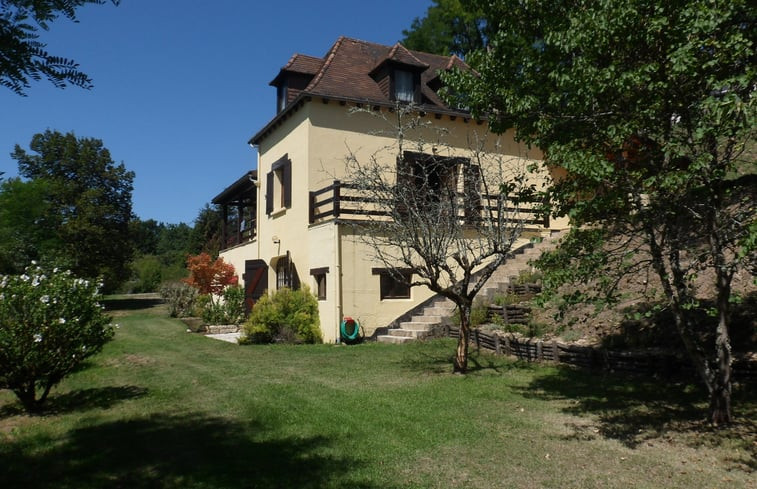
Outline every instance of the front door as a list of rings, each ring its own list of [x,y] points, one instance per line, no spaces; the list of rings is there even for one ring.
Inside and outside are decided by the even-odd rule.
[[[267,289],[268,273],[268,266],[264,260],[257,259],[255,260],[245,260],[245,272],[243,276],[245,292],[245,304],[246,314],[249,314],[256,301],[264,294]]]

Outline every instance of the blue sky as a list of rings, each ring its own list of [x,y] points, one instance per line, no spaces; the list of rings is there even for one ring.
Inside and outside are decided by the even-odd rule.
[[[8,178],[17,174],[17,162],[9,157],[16,143],[27,149],[33,135],[48,129],[101,139],[115,160],[135,172],[133,210],[138,217],[167,223],[192,222],[204,205],[256,163],[256,152],[246,144],[249,138],[272,118],[275,112],[275,89],[267,85],[295,52],[322,57],[340,35],[386,44],[395,44],[415,17],[423,17],[431,2],[426,0],[384,0],[375,3],[356,0],[287,1],[223,0],[122,0],[120,5],[86,6],[79,11],[77,24],[60,17],[42,37],[51,54],[75,59],[96,85],[90,91],[71,86],[60,91],[46,81],[34,82],[24,98],[0,86],[0,169]]]

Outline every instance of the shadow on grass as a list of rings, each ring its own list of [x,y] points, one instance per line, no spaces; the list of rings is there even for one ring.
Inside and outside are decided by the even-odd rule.
[[[708,395],[705,389],[689,383],[659,380],[617,374],[588,372],[566,367],[559,367],[535,378],[528,386],[521,389],[521,395],[532,398],[567,401],[569,405],[562,410],[567,413],[579,416],[588,414],[596,417],[599,423],[598,432],[588,430],[586,426],[574,425],[574,433],[567,438],[588,439],[599,436],[615,439],[632,449],[648,441],[675,438],[693,447],[702,446],[721,446],[724,442],[733,443],[748,454],[748,460],[733,460],[739,465],[753,471],[757,469],[757,396],[753,386],[740,388],[734,393],[733,403],[736,420],[731,426],[723,428],[712,427],[706,420],[708,405]]]
[[[164,301],[159,297],[147,296],[149,297],[142,297],[137,295],[133,297],[118,296],[117,298],[106,298],[102,302],[107,312],[120,311],[127,311],[148,310],[163,305]]]
[[[403,366],[408,370],[426,373],[444,374],[453,372],[453,365],[457,342],[455,339],[444,338],[416,342],[405,345],[406,353],[402,361]],[[468,373],[483,372],[490,371],[494,373],[498,373],[515,368],[521,369],[526,368],[537,368],[529,363],[520,364],[504,357],[493,355],[490,351],[480,350],[471,345],[469,349],[468,362]]]
[[[323,437],[275,438],[255,423],[241,423],[220,418],[197,415],[179,416],[158,415],[142,418],[117,421],[74,429],[57,439],[20,441],[0,445],[0,479],[5,487],[82,489],[91,488],[279,488],[371,488],[376,486],[350,479],[350,469],[360,467],[360,462],[330,455],[330,441]]]
[[[82,411],[92,409],[107,409],[122,401],[140,398],[147,394],[147,388],[131,386],[118,386],[75,390],[67,393],[51,395],[35,414],[39,416],[69,413],[75,411]],[[14,415],[19,415],[24,413],[20,403],[16,403],[3,406],[0,410],[0,419]]]

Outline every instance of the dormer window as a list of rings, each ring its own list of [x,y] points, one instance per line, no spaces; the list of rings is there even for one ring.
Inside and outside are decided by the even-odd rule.
[[[413,73],[409,71],[397,69],[394,73],[394,99],[398,101],[411,103],[415,101],[415,77]]]
[[[288,102],[288,82],[287,78],[284,78],[281,83],[281,84],[277,86],[277,113],[283,111],[286,106]]]

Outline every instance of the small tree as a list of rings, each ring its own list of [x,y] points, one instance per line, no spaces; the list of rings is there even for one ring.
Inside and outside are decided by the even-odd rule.
[[[98,302],[98,287],[95,283],[74,277],[70,272],[45,271],[33,264],[21,275],[0,276],[0,388],[8,388],[14,392],[27,411],[34,411],[45,401],[52,388],[82,364],[85,359],[100,351],[105,343],[113,337],[113,329],[109,326],[110,318],[104,314]]]
[[[201,254],[188,256],[187,261],[187,267],[190,273],[190,277],[184,280],[186,283],[197,288],[200,294],[221,295],[227,286],[237,284],[238,280],[233,265],[227,263],[220,257],[214,260],[206,252]]]
[[[380,150],[363,162],[351,151],[347,159],[347,179],[364,203],[361,210],[365,218],[356,224],[359,235],[373,253],[373,259],[383,264],[393,279],[409,286],[425,286],[455,303],[460,312],[460,333],[454,360],[454,372],[466,373],[473,300],[496,269],[504,262],[523,230],[525,221],[534,218],[535,209],[529,198],[536,189],[526,181],[526,159],[485,151],[485,137],[473,136],[466,157],[458,156],[444,142],[446,134],[421,118],[416,107],[398,104],[393,112],[396,119],[389,122],[396,144]]]

